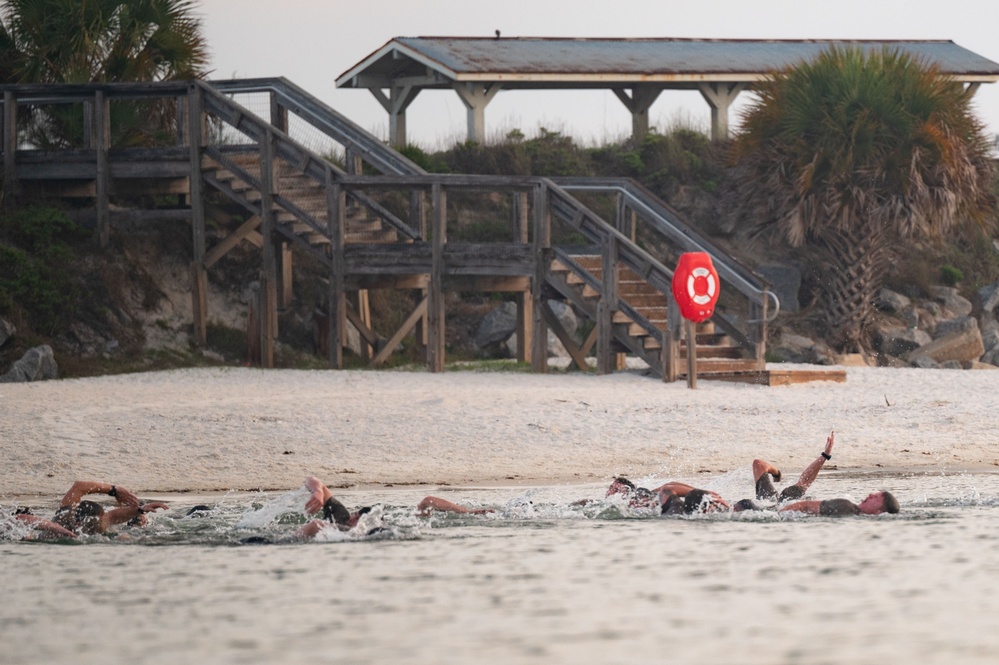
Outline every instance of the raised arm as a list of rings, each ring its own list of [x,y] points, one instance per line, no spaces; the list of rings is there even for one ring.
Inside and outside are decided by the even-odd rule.
[[[72,506],[78,504],[84,496],[92,494],[103,494],[115,498],[119,506],[138,506],[138,499],[131,491],[113,484],[93,481],[76,481],[62,498],[60,506]]]
[[[802,491],[807,490],[814,481],[825,462],[831,459],[831,455],[834,442],[834,431],[828,436],[825,448],[815,460],[805,468],[795,484],[800,487]]]
[[[311,492],[311,496],[307,501],[305,507],[306,512],[310,513],[315,513],[322,509],[327,500],[334,497],[332,492],[319,480],[315,476],[309,475],[305,481],[305,487]]]

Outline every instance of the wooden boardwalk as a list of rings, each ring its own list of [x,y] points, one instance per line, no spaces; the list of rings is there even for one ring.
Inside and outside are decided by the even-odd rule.
[[[293,259],[298,253],[311,256],[327,267],[321,312],[330,367],[342,367],[347,325],[360,332],[367,361],[375,367],[385,362],[401,340],[411,335],[424,347],[430,372],[445,369],[445,294],[468,291],[512,293],[518,305],[518,359],[546,372],[548,329],[561,339],[580,368],[589,353],[596,353],[598,373],[615,372],[626,353],[640,357],[665,381],[685,376],[687,349],[670,294],[671,266],[684,251],[709,251],[722,280],[722,297],[711,327],[696,335],[698,374],[767,383],[793,382],[789,374],[767,371],[764,360],[768,324],[776,301],[763,281],[684,223],[674,211],[633,181],[429,174],[284,78],[245,81],[47,86],[3,86],[3,193],[8,200],[37,195],[90,202],[90,214],[101,242],[108,242],[113,199],[168,197],[177,202],[172,208],[130,211],[132,218],[179,219],[191,224],[193,257],[191,272],[195,341],[206,343],[208,270],[239,243],[250,243],[261,250],[260,297],[254,305],[254,344],[263,367],[273,365],[279,310],[293,299]],[[166,144],[137,148],[114,145],[111,106],[137,103],[165,105],[176,126]],[[82,144],[61,150],[37,150],[20,133],[28,119],[43,116],[54,105],[80,109]],[[374,288],[412,290],[417,304],[396,331],[374,331],[366,293]],[[213,247],[207,246],[206,212],[220,196],[246,213]],[[561,326],[548,304],[552,299],[566,302],[593,325],[585,340],[575,341]],[[490,243],[464,237],[460,219],[492,209]],[[652,238],[666,253],[655,257],[639,245],[637,237]],[[319,136],[332,158],[309,146]],[[262,101],[265,111],[253,112],[245,105]],[[605,221],[594,209],[611,211]]]

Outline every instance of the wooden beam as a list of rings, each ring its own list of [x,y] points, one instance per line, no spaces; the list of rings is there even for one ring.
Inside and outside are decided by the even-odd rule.
[[[192,295],[193,323],[195,342],[198,346],[205,346],[207,342],[207,269],[210,264],[206,260],[205,208],[203,190],[202,157],[201,149],[203,138],[200,120],[202,113],[200,88],[195,84],[191,84],[188,89],[188,117],[196,120],[189,124],[189,178],[190,202],[192,218],[192,240],[194,257],[192,263]]]
[[[326,178],[328,232],[331,240],[331,254],[329,288],[327,297],[329,314],[329,344],[328,355],[331,368],[340,369],[344,366],[342,354],[345,329],[346,309],[344,294],[345,265],[344,252],[346,210],[346,192],[337,184],[331,167],[326,165]]]
[[[391,337],[380,351],[375,355],[370,364],[373,367],[377,367],[383,364],[394,351],[401,341],[416,325],[419,322],[426,317],[427,310],[428,298],[424,297],[395,334]]]
[[[274,365],[274,350],[276,333],[277,277],[276,255],[274,243],[274,231],[276,223],[276,217],[274,209],[274,168],[275,164],[273,135],[269,128],[259,145],[260,156],[261,206],[262,215],[261,226],[263,238],[263,263],[261,280],[261,342],[260,349],[262,366],[271,369]]]
[[[377,335],[367,324],[363,319],[361,315],[353,305],[345,300],[345,310],[346,318],[358,331],[362,339],[362,345],[376,345],[378,340]]]
[[[5,198],[16,196],[21,192],[17,176],[16,162],[17,140],[17,100],[12,90],[4,90],[4,98],[3,121],[4,189],[3,193]]]
[[[232,249],[241,241],[250,237],[261,224],[261,217],[254,215],[248,219],[232,233],[218,243],[205,255],[204,264],[205,269],[209,268],[213,265]],[[258,247],[262,247],[262,241],[259,244],[255,243]]]
[[[546,301],[542,307],[542,313],[549,328],[554,332],[556,336],[570,355],[572,363],[576,365],[578,369],[585,371],[588,367],[584,356],[574,341],[565,330],[549,306]]]
[[[95,184],[96,188],[97,234],[100,246],[106,248],[110,239],[109,204],[110,174],[109,169],[108,154],[110,139],[110,114],[109,103],[102,89],[98,89],[95,93],[94,112],[95,135],[96,171]]]
[[[597,322],[598,334],[597,369],[599,374],[611,374],[617,369],[616,359],[612,350],[613,334],[613,317],[618,308],[618,266],[619,252],[617,236],[609,234],[603,245],[602,252],[602,286],[603,294],[597,305]]]
[[[532,196],[534,235],[532,246],[533,276],[531,287],[532,321],[532,339],[531,356],[532,372],[547,373],[547,326],[543,311],[543,292],[548,273],[551,250],[551,219],[548,207],[548,193],[545,185],[540,183],[534,186]]]
[[[429,372],[443,372],[445,364],[445,325],[444,256],[447,243],[447,235],[446,194],[439,180],[433,183],[431,192],[432,222],[432,263],[428,297],[428,341],[427,358]]]

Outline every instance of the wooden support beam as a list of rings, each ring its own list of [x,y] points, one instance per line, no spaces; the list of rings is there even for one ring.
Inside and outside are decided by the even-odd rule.
[[[261,227],[263,238],[263,264],[261,274],[261,340],[260,350],[262,367],[269,368],[274,367],[274,351],[277,322],[276,310],[277,302],[277,265],[274,238],[276,219],[274,208],[274,170],[275,166],[273,133],[268,129],[259,146],[260,154],[261,206]]]
[[[261,217],[254,215],[249,218],[232,233],[218,243],[205,255],[204,266],[207,270],[232,249],[240,242],[245,239],[254,243],[257,247],[262,247],[262,243],[258,239],[263,238],[256,231],[261,223]],[[251,239],[251,235],[256,237]]]
[[[20,184],[17,177],[16,160],[17,142],[17,102],[14,93],[9,90],[4,90],[3,124],[3,150],[4,158],[3,193],[5,199],[20,194]]]
[[[373,358],[370,364],[373,367],[378,367],[384,363],[391,355],[404,337],[415,327],[417,323],[426,317],[428,301],[428,297],[424,297],[395,334],[386,343]]]
[[[345,261],[344,252],[346,209],[346,193],[336,181],[331,167],[326,166],[326,179],[328,232],[331,239],[331,256],[328,300],[329,322],[329,361],[331,368],[340,370],[343,366],[343,345],[345,329],[346,307],[344,294]]]
[[[432,263],[428,297],[428,329],[429,336],[427,352],[428,369],[432,372],[443,372],[445,364],[445,306],[444,277],[444,252],[447,244],[446,193],[443,189],[440,181],[435,181],[432,186],[431,194],[432,224]]]
[[[573,364],[579,369],[583,371],[587,370],[588,366],[581,350],[560,323],[547,302],[542,305],[542,313],[548,326],[555,334],[569,354]]]
[[[192,217],[192,234],[193,256],[191,276],[192,282],[192,302],[194,337],[196,345],[204,347],[207,343],[207,269],[209,265],[206,255],[205,209],[203,190],[202,157],[202,146],[203,138],[200,119],[202,112],[201,90],[195,83],[188,86],[188,117],[196,120],[188,123],[189,147],[189,180],[190,202]]]
[[[363,319],[361,315],[353,305],[349,301],[345,301],[345,310],[346,318],[357,330],[361,337],[361,342],[362,346],[368,345],[373,346],[377,344],[378,339],[376,334]]]
[[[532,198],[534,236],[532,245],[533,277],[531,284],[532,328],[531,364],[533,372],[544,373],[548,370],[547,345],[547,325],[543,311],[543,291],[549,268],[551,249],[551,219],[548,207],[548,193],[545,185],[538,184],[533,187]]]
[[[687,380],[688,388],[693,389],[697,389],[697,361],[696,338],[696,324],[688,319],[685,319],[684,323],[686,342]]]
[[[293,290],[293,256],[291,243],[286,241],[281,241],[278,247],[280,284],[279,285],[279,301],[278,305],[280,309],[285,309],[290,308],[293,304],[294,297]]]
[[[372,321],[369,292],[367,289],[359,289],[356,293],[358,319],[370,330],[372,326]],[[360,350],[362,360],[369,363],[374,353],[374,349],[378,337],[372,336],[368,343],[362,341]]]
[[[612,351],[613,333],[613,316],[618,308],[618,266],[619,250],[617,236],[611,234],[603,244],[602,253],[602,296],[597,304],[597,322],[598,334],[597,369],[599,374],[609,374],[617,369],[616,359]]]
[[[104,91],[99,89],[95,93],[94,111],[95,133],[96,175],[95,185],[96,189],[96,203],[97,220],[96,233],[101,247],[106,247],[110,239],[109,201],[110,191],[110,171],[108,157],[110,138],[110,113],[109,102],[106,97]]]
[[[670,293],[667,298],[667,320],[661,352],[664,382],[675,382],[679,375],[679,345],[681,325],[681,317],[679,307]]]
[[[516,358],[517,362],[526,363],[532,363],[533,337],[533,318],[532,314],[533,304],[533,294],[529,291],[521,291],[516,295],[517,313],[517,343]],[[529,240],[530,219],[529,214],[529,203],[526,192],[514,192],[511,201],[511,212],[514,243],[527,244]]]

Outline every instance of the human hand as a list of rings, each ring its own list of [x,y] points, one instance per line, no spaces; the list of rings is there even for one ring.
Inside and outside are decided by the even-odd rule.
[[[127,489],[120,487],[116,487],[115,497],[119,504],[125,506],[137,506],[139,503],[137,496]]]
[[[155,512],[157,510],[168,510],[169,506],[162,502],[147,502],[141,506],[143,513]]]
[[[832,450],[834,442],[834,431],[832,431],[828,437],[826,443],[825,452],[827,455],[831,455]]]

